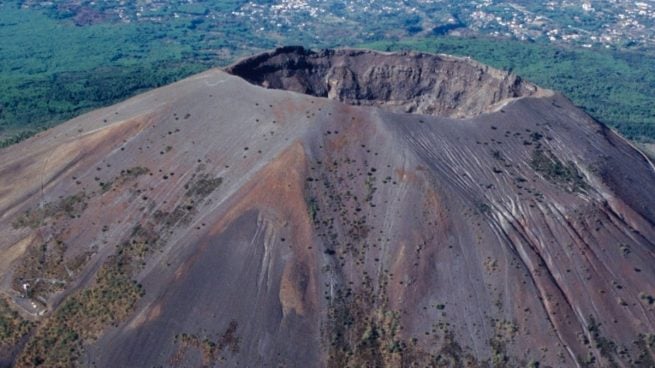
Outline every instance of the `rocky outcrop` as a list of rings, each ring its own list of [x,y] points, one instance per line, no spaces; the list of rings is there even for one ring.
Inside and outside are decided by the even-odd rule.
[[[391,111],[463,118],[493,111],[509,100],[522,97],[549,94],[550,92],[539,88],[510,73],[491,68],[467,58],[411,52],[391,54],[364,50],[345,49],[313,51],[298,47],[287,47],[245,59],[227,68],[228,72],[241,77],[254,84],[268,88],[281,89],[337,100],[353,105],[375,106]]]

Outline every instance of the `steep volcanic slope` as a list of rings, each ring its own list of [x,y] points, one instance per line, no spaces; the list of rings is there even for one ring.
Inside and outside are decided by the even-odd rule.
[[[533,366],[651,367],[655,358],[655,172],[651,163],[628,143],[585,115],[562,96],[526,87],[528,91],[480,101],[470,96],[455,100],[478,107],[429,111],[437,116],[393,113],[395,106],[367,107],[281,90],[264,89],[219,70],[213,70],[73,120],[0,153],[0,267],[4,300],[0,304],[1,364],[18,366],[173,367],[216,366],[266,367]],[[379,60],[402,69],[413,56],[374,55]],[[269,57],[294,59],[299,49],[282,49],[256,59],[264,65]],[[247,78],[273,87],[277,75],[293,73],[289,70]],[[362,51],[335,51],[344,66]],[[461,59],[453,71],[479,67]],[[453,111],[466,112],[469,118],[455,119]],[[451,79],[470,78],[453,72]],[[441,96],[454,95],[445,86]]]

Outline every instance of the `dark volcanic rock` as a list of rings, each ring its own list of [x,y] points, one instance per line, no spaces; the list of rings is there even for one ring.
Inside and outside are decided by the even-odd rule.
[[[212,70],[75,119],[0,152],[0,292],[0,361],[20,367],[86,366],[91,367],[527,367],[652,367],[655,356],[655,171],[650,161],[629,143],[576,108],[567,99],[467,60],[420,54],[385,54],[348,50],[312,52],[291,47],[248,59],[228,69],[256,84],[306,93],[261,88],[223,71]],[[429,112],[432,116],[387,111]]]
[[[366,105],[380,107],[391,111],[457,117],[473,116],[499,108],[499,104],[509,99],[550,93],[522,80],[515,75],[488,67],[467,58],[419,53],[383,53],[364,50],[345,49],[313,51],[298,47],[287,47],[245,59],[227,68],[228,72],[267,88],[282,89],[337,100],[354,105]]]

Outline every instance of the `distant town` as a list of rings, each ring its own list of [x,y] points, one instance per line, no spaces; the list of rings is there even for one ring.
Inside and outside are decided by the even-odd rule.
[[[343,41],[369,41],[397,36],[436,34],[465,35],[477,34],[537,41],[542,40],[585,47],[651,47],[655,45],[655,1],[649,0],[581,1],[563,0],[543,2],[530,0],[518,2],[486,0],[477,0],[456,4],[439,0],[378,1],[358,0],[335,1],[331,0],[216,1],[200,0],[179,0],[175,1],[145,0],[102,1],[80,0],[47,1],[26,0],[21,2],[22,7],[45,10],[54,17],[67,18],[79,26],[108,22],[166,22],[171,20],[186,21],[192,27],[205,22],[218,28],[236,24],[252,32],[260,32],[273,39],[278,35],[325,45],[333,45]]]

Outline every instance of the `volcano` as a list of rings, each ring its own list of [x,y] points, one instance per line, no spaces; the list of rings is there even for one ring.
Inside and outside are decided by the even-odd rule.
[[[386,53],[348,49],[313,51],[298,47],[285,47],[240,61],[224,69],[214,69],[81,116],[0,152],[0,366],[36,367],[654,367],[655,346],[655,168],[648,158],[622,137],[587,115],[562,95],[466,58],[416,53]]]

